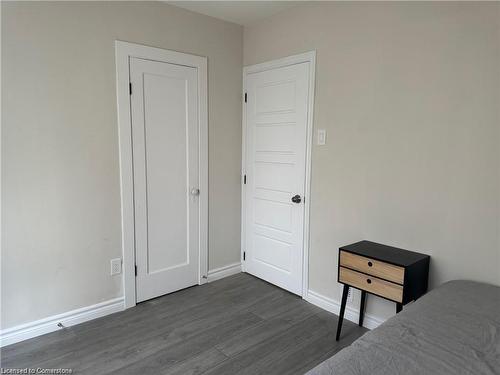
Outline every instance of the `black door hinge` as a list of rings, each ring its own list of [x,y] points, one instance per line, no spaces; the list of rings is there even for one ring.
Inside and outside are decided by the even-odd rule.
[[[243,259],[245,262],[246,258],[246,252],[243,252]]]
[[[245,173],[243,180],[243,183],[246,184],[247,182],[247,177]]]
[[[137,265],[135,265],[135,276],[137,276]]]
[[[247,93],[245,93],[244,98],[244,102],[247,103]]]
[[[129,82],[129,95],[132,95],[132,84],[133,83]]]

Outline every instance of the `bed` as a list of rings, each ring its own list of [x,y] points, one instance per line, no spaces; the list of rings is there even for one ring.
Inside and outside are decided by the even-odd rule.
[[[355,375],[364,374],[375,375],[406,374],[460,374],[487,375],[500,374],[500,287],[477,282],[457,280],[446,283],[428,293],[416,302],[407,306],[402,312],[393,317],[377,328],[367,333],[350,345],[308,372],[308,375]]]

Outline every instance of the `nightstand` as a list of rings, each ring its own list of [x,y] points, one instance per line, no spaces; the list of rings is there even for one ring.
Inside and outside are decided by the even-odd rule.
[[[399,313],[404,305],[419,298],[427,292],[430,256],[423,254],[384,245],[368,241],[363,241],[339,248],[338,271],[338,282],[344,284],[336,338],[337,342],[339,340],[349,289],[351,287],[361,290],[361,295],[359,321],[359,326],[362,326],[367,292],[368,293],[381,297],[396,303],[396,313]]]

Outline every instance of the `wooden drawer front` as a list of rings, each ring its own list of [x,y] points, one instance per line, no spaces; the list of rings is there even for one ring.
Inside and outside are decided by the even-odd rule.
[[[345,283],[368,292],[376,294],[396,302],[402,302],[403,298],[403,287],[399,285],[351,270],[346,268],[340,267],[339,276],[339,280],[341,283]]]
[[[402,285],[404,282],[404,268],[368,258],[343,251],[340,251],[340,266],[344,266],[353,269],[394,282]]]

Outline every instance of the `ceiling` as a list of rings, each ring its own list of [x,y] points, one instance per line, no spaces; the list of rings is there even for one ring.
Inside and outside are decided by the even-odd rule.
[[[191,11],[203,14],[245,26],[293,7],[303,3],[306,1],[168,1],[168,3]]]

